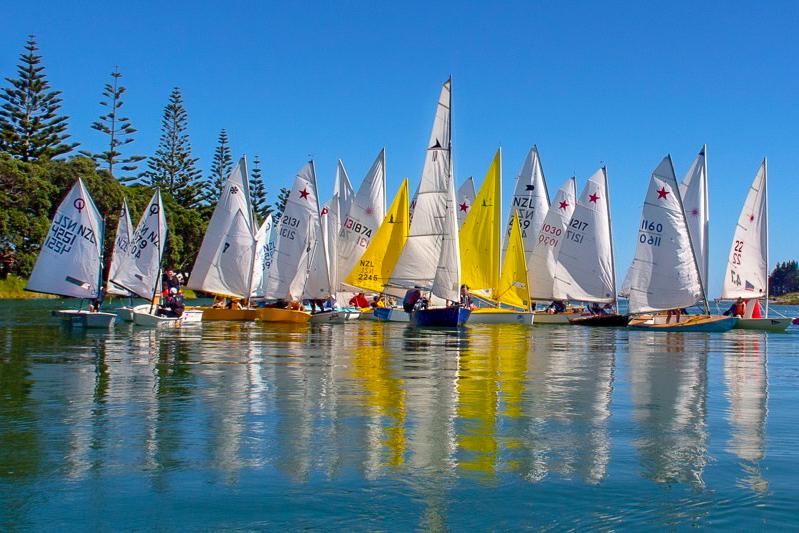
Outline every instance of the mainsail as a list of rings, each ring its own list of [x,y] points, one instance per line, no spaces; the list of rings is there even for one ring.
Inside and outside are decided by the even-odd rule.
[[[575,178],[571,177],[559,190],[554,201],[548,210],[537,236],[537,242],[529,259],[528,283],[531,290],[531,297],[535,300],[550,300],[554,298],[553,290],[557,256],[560,248],[567,235],[567,227],[575,207],[576,187]]]
[[[567,227],[565,236],[558,252],[554,280],[553,295],[555,299],[607,303],[615,302],[615,280],[606,171],[604,167],[588,179],[575,208]]]
[[[367,248],[386,214],[385,203],[386,173],[385,150],[382,149],[365,177],[347,211],[343,215],[337,242],[337,276],[333,279],[335,289],[344,281],[344,277],[351,271]]]
[[[638,239],[635,257],[628,273],[630,313],[642,313],[689,307],[703,298],[701,282],[692,248],[679,190],[670,156],[666,156],[651,175],[638,232]]]
[[[309,161],[297,174],[287,200],[285,209],[276,227],[276,235],[275,248],[271,264],[266,276],[264,294],[265,298],[282,298],[325,297],[320,294],[306,294],[306,284],[312,269],[312,259],[317,247],[323,252],[324,247],[320,241],[321,229],[314,163]],[[326,289],[330,293],[329,280],[327,287],[316,287],[316,289]]]
[[[527,282],[527,269],[526,256],[518,212],[514,211],[511,220],[511,229],[508,239],[500,278],[494,296],[498,302],[511,306],[528,309],[530,304],[530,294]]]
[[[459,248],[459,234],[456,210],[456,202],[454,182],[450,166],[449,178],[447,182],[446,209],[444,215],[443,232],[441,236],[441,250],[431,290],[433,295],[446,300],[458,302],[460,295],[461,267]]]
[[[321,217],[320,225],[322,242],[327,260],[329,276],[329,283],[334,287],[338,287],[339,271],[337,250],[342,221],[351,208],[354,198],[354,191],[342,161],[338,160],[336,175],[334,182],[334,192],[332,198],[322,206],[320,213]]]
[[[475,189],[473,177],[469,177],[460,187],[457,192],[457,214],[459,227],[462,227],[465,220],[472,207],[475,200]]]
[[[726,299],[737,298],[760,298],[768,295],[768,227],[767,204],[767,163],[765,158],[760,166],[748,193],[737,224],[727,265],[721,297]]]
[[[26,286],[26,290],[78,298],[98,298],[101,290],[101,264],[103,233],[103,221],[99,212],[80,177],[58,207],[50,228],[42,245],[31,275]]]
[[[443,235],[448,233],[448,210],[454,207],[454,189],[451,185],[451,132],[450,127],[451,83],[448,79],[442,87],[430,138],[408,238],[388,284],[403,288],[411,288],[415,286],[430,288],[436,275],[442,252]],[[449,205],[450,189],[452,189],[452,206]],[[457,237],[457,222],[455,218],[456,232]]]
[[[383,292],[408,237],[409,225],[409,205],[408,180],[404,179],[398,192],[385,218],[365,251],[345,280],[346,284],[369,291]]]
[[[488,291],[496,289],[500,275],[501,204],[501,149],[498,149],[486,174],[480,189],[475,198],[471,210],[465,219],[460,230],[460,255],[462,263],[462,281],[473,291],[481,290]]]
[[[249,280],[252,275],[256,243],[255,235],[256,231],[249,193],[245,158],[242,158],[229,176],[225,183],[219,200],[210,220],[187,286],[191,289],[222,295],[244,298],[249,297],[249,281],[243,285],[240,280],[245,279]],[[249,240],[241,238],[241,221],[235,221],[240,211],[243,218],[243,223],[250,234]],[[238,263],[228,260],[232,257],[241,258],[245,256],[249,259]],[[243,251],[230,247],[244,247]],[[220,254],[230,254],[223,259]]]
[[[680,184],[680,188],[690,236],[699,267],[701,279],[704,287],[707,287],[708,275],[709,234],[708,181],[706,153],[707,147],[703,146]]]
[[[537,147],[533,146],[530,150],[517,177],[508,220],[508,235],[512,223],[513,213],[518,211],[528,264],[531,259],[531,255],[538,241],[539,232],[550,206],[549,196]],[[507,243],[503,247],[504,251],[507,247]]]
[[[126,199],[123,199],[123,203],[120,211],[110,265],[106,293],[122,296],[131,296],[130,291],[116,285],[111,280],[118,276],[121,271],[125,268],[125,264],[129,261],[129,256],[128,252],[132,235],[133,228],[128,205]]]
[[[161,260],[166,241],[167,231],[165,214],[160,192],[157,188],[140,219],[132,238],[124,268],[117,272],[115,276],[109,279],[112,283],[124,288],[142,298],[152,298],[154,292],[159,289]]]
[[[251,283],[252,290],[250,295],[254,297],[259,297],[263,296],[263,286],[264,276],[271,262],[271,258],[274,247],[274,242],[273,221],[271,213],[266,218],[256,233],[256,252],[253,264],[253,271]]]

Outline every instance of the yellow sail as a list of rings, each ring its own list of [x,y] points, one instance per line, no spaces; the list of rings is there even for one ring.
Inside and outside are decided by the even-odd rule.
[[[408,183],[406,178],[402,183],[398,192],[384,220],[359,261],[353,268],[345,280],[346,284],[368,291],[377,292],[382,292],[400,256],[409,233],[409,204]]]
[[[470,211],[464,221],[460,231],[460,251],[462,268],[461,279],[472,290],[491,290],[496,288],[499,280],[500,265],[501,205],[501,148],[496,153]]]
[[[503,264],[501,277],[495,292],[495,298],[501,303],[511,306],[528,309],[530,303],[527,279],[527,267],[524,246],[518,212],[517,210],[513,216],[506,253]]]

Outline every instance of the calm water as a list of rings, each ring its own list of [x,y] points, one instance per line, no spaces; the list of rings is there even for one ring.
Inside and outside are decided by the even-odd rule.
[[[122,325],[109,332],[66,331],[47,317],[52,302],[4,302],[0,331],[0,529],[137,528],[165,530],[291,528],[407,529],[642,527],[796,528],[799,472],[799,330],[769,335],[740,331],[723,334],[662,334],[570,327],[473,326],[460,332],[418,331],[402,325],[361,322],[338,326],[267,327],[254,324],[210,323],[159,332]]]

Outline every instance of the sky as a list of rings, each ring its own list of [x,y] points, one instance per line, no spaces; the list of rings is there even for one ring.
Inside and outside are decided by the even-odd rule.
[[[649,177],[664,155],[671,153],[680,179],[703,144],[707,144],[710,198],[710,297],[719,294],[735,225],[750,184],[763,157],[769,157],[770,264],[799,257],[793,234],[797,218],[799,153],[799,3],[787,1],[753,2],[718,1],[618,2],[561,1],[460,2],[214,2],[199,0],[189,2],[14,2],[3,6],[4,31],[0,33],[0,77],[13,76],[28,33],[36,35],[50,84],[63,92],[63,112],[70,117],[70,133],[83,149],[101,151],[104,138],[89,127],[100,113],[101,90],[117,65],[127,88],[124,109],[139,132],[130,149],[140,155],[151,155],[157,144],[162,113],[172,87],[181,87],[189,117],[189,135],[200,165],[207,174],[220,129],[227,129],[235,157],[260,155],[272,201],[309,157],[315,159],[321,199],[330,197],[337,159],[342,159],[356,188],[383,146],[387,151],[389,203],[403,178],[409,178],[413,189],[419,179],[440,85],[453,76],[453,154],[458,184],[473,175],[478,187],[498,146],[502,146],[505,214],[516,175],[530,146],[537,144],[551,195],[572,174],[578,177],[578,189],[601,164],[607,164],[619,285],[633,257],[640,212]]]

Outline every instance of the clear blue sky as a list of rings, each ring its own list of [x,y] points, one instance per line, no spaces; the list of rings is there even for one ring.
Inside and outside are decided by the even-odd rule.
[[[61,89],[73,136],[87,149],[99,150],[101,138],[89,126],[99,113],[100,92],[117,64],[128,89],[125,109],[140,132],[132,149],[147,156],[157,144],[162,110],[172,86],[181,86],[190,118],[190,137],[204,171],[208,169],[219,130],[227,128],[235,154],[260,155],[273,190],[286,185],[310,154],[316,159],[322,198],[328,197],[337,158],[343,158],[356,187],[381,147],[388,149],[389,200],[403,176],[418,181],[440,84],[453,75],[454,153],[458,183],[473,174],[479,184],[498,145],[504,148],[504,190],[507,196],[529,146],[538,144],[551,192],[574,173],[582,183],[604,161],[609,167],[618,277],[622,278],[632,258],[642,202],[649,174],[666,153],[671,153],[680,179],[703,143],[708,143],[711,211],[711,295],[718,295],[736,219],[761,157],[768,155],[771,201],[771,263],[799,256],[796,237],[799,155],[799,3],[793,2],[410,2],[195,2],[15,2],[2,6],[4,28],[0,35],[0,76],[12,76],[27,34],[36,33],[51,83]]]

